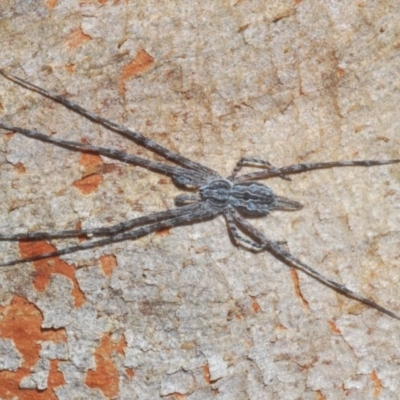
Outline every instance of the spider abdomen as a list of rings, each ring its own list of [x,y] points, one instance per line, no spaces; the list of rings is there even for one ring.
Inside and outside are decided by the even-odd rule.
[[[263,216],[269,213],[275,204],[276,202],[276,197],[270,188],[260,183],[254,182],[248,182],[235,184],[232,187],[229,201],[232,206],[242,213],[253,216]]]

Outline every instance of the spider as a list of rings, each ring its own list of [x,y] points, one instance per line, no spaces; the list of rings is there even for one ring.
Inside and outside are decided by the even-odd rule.
[[[273,210],[296,211],[303,207],[300,203],[277,195],[267,186],[256,181],[263,179],[277,177],[287,180],[291,180],[287,175],[328,168],[361,166],[366,167],[400,163],[400,159],[379,160],[343,161],[298,164],[277,168],[266,161],[255,158],[245,157],[240,160],[229,177],[223,178],[215,171],[163,147],[149,138],[97,115],[62,97],[0,70],[1,75],[25,88],[38,93],[68,108],[84,117],[132,140],[138,144],[158,154],[175,165],[152,161],[117,150],[51,137],[36,131],[9,125],[0,121],[0,129],[19,133],[28,137],[76,151],[93,153],[136,165],[169,176],[178,187],[196,192],[196,194],[181,194],[175,198],[175,208],[132,219],[112,226],[89,229],[20,233],[10,235],[0,234],[0,241],[36,240],[85,236],[89,239],[86,242],[54,251],[25,258],[0,262],[0,268],[62,255],[126,240],[134,240],[160,230],[167,228],[196,223],[223,215],[227,224],[228,231],[234,244],[255,252],[267,251],[288,265],[304,272],[325,285],[346,296],[352,298],[394,318],[400,320],[400,316],[371,300],[326,277],[289,253],[282,245],[286,242],[273,241],[251,225],[245,217],[265,217]],[[261,170],[241,175],[237,175],[244,166],[257,167]],[[106,236],[101,239],[93,240],[97,236]]]

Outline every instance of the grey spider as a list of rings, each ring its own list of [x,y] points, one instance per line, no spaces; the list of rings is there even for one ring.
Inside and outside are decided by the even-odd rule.
[[[302,173],[307,171],[337,167],[374,166],[400,163],[400,159],[384,160],[342,161],[297,164],[279,168],[273,166],[266,161],[246,157],[241,159],[231,175],[225,179],[213,170],[165,148],[141,134],[103,118],[62,97],[0,70],[0,74],[23,87],[38,93],[59,103],[84,117],[132,140],[138,144],[160,155],[176,165],[152,161],[117,150],[55,138],[29,129],[9,125],[0,121],[0,129],[19,133],[29,137],[77,151],[94,153],[146,168],[150,170],[170,176],[175,184],[184,189],[197,190],[197,194],[181,194],[174,200],[177,207],[130,220],[112,226],[99,228],[45,232],[19,233],[11,235],[0,234],[1,241],[35,240],[74,237],[86,235],[89,241],[54,251],[25,258],[0,262],[0,268],[62,255],[126,240],[133,240],[163,229],[200,222],[221,215],[225,217],[229,233],[234,243],[252,251],[267,251],[290,266],[300,270],[336,291],[376,309],[400,321],[400,316],[369,299],[326,277],[293,256],[281,246],[282,242],[272,241],[250,224],[244,217],[265,217],[273,210],[293,211],[301,209],[302,205],[295,201],[275,195],[270,188],[256,180],[274,177],[290,180],[286,175]],[[262,170],[237,176],[243,166],[258,166]],[[92,240],[96,236],[107,236],[102,239]]]

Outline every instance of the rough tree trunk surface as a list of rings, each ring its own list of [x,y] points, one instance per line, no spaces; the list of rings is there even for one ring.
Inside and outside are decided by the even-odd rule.
[[[164,231],[139,240],[123,242],[50,260],[1,269],[0,275],[0,399],[229,399],[397,399],[400,392],[400,322],[334,292],[265,253],[255,254],[236,248],[230,241],[222,217],[211,221]],[[266,159],[276,166],[305,162],[351,159],[387,159],[400,157],[400,1],[344,1],[102,1],[32,0],[0,3],[0,68],[64,96],[101,115],[130,127],[165,146],[228,176],[237,161],[244,155]],[[287,250],[331,278],[400,314],[400,166],[395,166],[325,170],[293,176],[292,182],[274,179],[267,182],[279,194],[301,202],[305,208],[293,213],[278,212],[252,222],[271,239],[287,241]],[[0,232],[69,229],[110,225],[173,206],[173,198],[181,192],[167,177],[102,157],[84,155],[7,132],[0,133]],[[115,148],[154,159],[160,158],[131,142],[1,77],[0,82],[0,119],[62,138]],[[49,243],[0,243],[1,261],[75,244],[77,240],[60,240]]]

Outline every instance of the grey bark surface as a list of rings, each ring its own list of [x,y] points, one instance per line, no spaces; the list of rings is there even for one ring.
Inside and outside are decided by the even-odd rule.
[[[0,68],[38,85],[61,94],[104,117],[126,125],[165,146],[228,176],[242,155],[264,158],[278,167],[295,163],[353,159],[400,159],[400,23],[400,2],[275,1],[135,2],[22,1],[0,3]],[[254,254],[232,246],[222,217],[209,222],[172,229],[166,233],[61,257],[76,268],[75,276],[86,301],[78,308],[74,303],[71,278],[56,273],[42,293],[34,287],[31,263],[0,270],[0,303],[5,307],[16,293],[36,306],[43,316],[42,329],[66,329],[66,344],[44,342],[36,368],[19,386],[31,390],[48,388],[49,360],[57,359],[65,383],[53,389],[57,398],[108,398],[103,390],[86,385],[88,371],[97,371],[95,352],[104,336],[126,343],[123,352],[110,354],[118,375],[118,393],[112,397],[123,399],[364,399],[396,399],[400,390],[400,322],[340,295],[301,273],[296,273],[268,254]],[[286,241],[291,253],[329,277],[399,313],[400,309],[400,167],[395,166],[328,170],[293,176],[292,183],[276,179],[267,182],[278,194],[301,202],[305,207],[296,213],[277,213],[251,222],[273,239]],[[108,225],[173,206],[173,198],[181,192],[167,178],[142,169],[103,158],[104,164],[111,164],[97,190],[86,196],[72,185],[84,176],[79,154],[16,135],[0,137],[0,231],[74,229],[79,221],[83,227]],[[31,128],[71,140],[112,147],[156,159],[151,153],[46,99],[0,79],[0,118],[19,126]],[[16,370],[22,359],[15,343],[0,336],[1,352],[7,355],[0,369]],[[143,51],[154,60],[150,66],[127,77],[127,68]],[[0,243],[2,258],[19,258],[18,243]],[[100,260],[105,254],[115,257],[116,265],[109,277],[102,269]],[[58,248],[73,241],[53,241]]]

